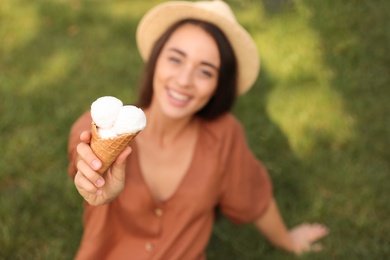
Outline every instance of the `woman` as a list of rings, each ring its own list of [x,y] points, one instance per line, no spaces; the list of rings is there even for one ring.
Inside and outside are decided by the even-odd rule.
[[[69,171],[79,192],[86,201],[83,238],[77,255],[78,259],[179,259],[204,259],[206,246],[211,233],[216,206],[231,220],[238,223],[253,222],[258,228],[275,246],[298,254],[304,251],[320,249],[312,244],[329,233],[325,227],[319,224],[298,226],[290,231],[286,229],[272,195],[272,189],[268,174],[246,145],[244,131],[230,110],[236,97],[248,91],[256,79],[259,71],[259,61],[255,44],[248,34],[236,21],[229,7],[223,1],[203,1],[199,2],[170,2],[159,5],[146,14],[140,23],[137,32],[137,42],[141,55],[147,63],[140,92],[139,105],[147,116],[148,125],[119,157],[110,169],[101,177],[96,171],[101,167],[101,163],[89,148],[91,118],[89,113],[84,114],[72,127],[69,144],[70,167]]]

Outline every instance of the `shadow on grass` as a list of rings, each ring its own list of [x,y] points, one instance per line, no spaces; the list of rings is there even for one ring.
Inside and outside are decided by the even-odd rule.
[[[316,192],[323,198],[317,216],[331,228],[331,235],[326,240],[326,252],[316,255],[314,259],[385,259],[390,253],[390,248],[387,237],[390,230],[390,224],[386,220],[390,212],[388,200],[390,196],[389,162],[390,124],[389,116],[390,106],[390,55],[390,23],[387,15],[390,5],[387,1],[365,2],[358,5],[352,1],[303,1],[299,3],[310,16],[310,25],[319,37],[319,50],[324,58],[324,67],[333,72],[330,87],[341,96],[344,108],[353,121],[353,138],[339,146],[335,140],[320,131],[309,131],[305,134],[315,141],[315,152],[306,155],[304,160],[297,160],[289,147],[287,138],[267,116],[265,99],[272,89],[273,81],[263,68],[257,84],[258,88],[254,89],[237,104],[236,111],[241,118],[248,131],[248,138],[256,153],[268,166],[276,188],[276,196],[286,217],[288,223],[298,224],[300,220],[290,220],[288,214],[291,209],[294,213],[294,218],[304,213],[305,206],[316,202],[309,198]],[[269,247],[253,228],[249,227],[240,230],[223,220],[216,226],[210,246],[223,250],[225,259],[254,259],[265,254],[265,259],[275,259],[292,258]],[[273,1],[263,0],[267,15],[276,16],[291,6],[288,1]],[[301,178],[310,172],[311,176],[307,181],[300,182]],[[298,209],[290,208],[299,199]],[[211,259],[219,259],[211,251]],[[251,118],[255,114],[257,119]]]
[[[324,54],[326,64],[334,73],[332,87],[342,96],[346,109],[354,121],[354,140],[340,150],[328,149],[329,153],[322,152],[320,159],[313,156],[310,160],[313,165],[319,165],[321,159],[329,162],[324,168],[323,174],[331,173],[328,184],[331,188],[330,192],[329,203],[332,207],[327,214],[335,227],[332,235],[331,246],[332,254],[339,259],[383,259],[390,254],[388,235],[390,231],[390,224],[386,220],[390,212],[388,200],[390,196],[390,181],[389,177],[390,169],[390,151],[388,147],[390,140],[390,122],[389,118],[390,104],[390,76],[389,72],[390,64],[390,23],[388,18],[390,5],[388,1],[364,2],[357,4],[352,1],[304,1],[305,6],[311,11],[311,26],[319,34],[321,41],[321,50]]]

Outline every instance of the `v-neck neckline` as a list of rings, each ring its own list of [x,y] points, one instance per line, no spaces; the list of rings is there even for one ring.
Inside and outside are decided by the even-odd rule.
[[[187,169],[182,178],[173,192],[168,198],[162,200],[158,200],[154,195],[147,182],[143,174],[140,162],[139,145],[136,140],[137,139],[133,139],[135,148],[131,156],[135,156],[135,162],[136,172],[141,176],[139,176],[142,182],[142,184],[145,188],[152,202],[160,206],[166,205],[170,203],[175,200],[175,199],[183,188],[190,177],[192,173],[192,169],[194,168],[194,164],[198,156],[198,152],[200,145],[201,140],[200,139],[202,128],[202,126],[199,126],[197,136],[197,140],[195,144],[193,154],[192,152],[191,160]]]

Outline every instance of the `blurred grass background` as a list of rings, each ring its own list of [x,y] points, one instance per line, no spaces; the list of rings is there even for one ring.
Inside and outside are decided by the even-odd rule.
[[[255,153],[268,167],[274,184],[275,195],[288,225],[292,226],[306,221],[327,223],[332,234],[324,240],[325,250],[320,253],[303,255],[300,259],[386,259],[390,254],[390,203],[389,152],[390,136],[390,22],[389,18],[390,2],[383,0],[374,1],[246,0],[229,0],[239,20],[255,38],[261,57],[262,67],[260,76],[252,90],[237,101],[234,111],[246,128],[250,145]],[[135,98],[142,62],[136,49],[134,36],[137,23],[145,11],[161,1],[87,0],[1,0],[0,5],[0,142],[2,149],[0,160],[0,259],[71,259],[76,252],[82,232],[82,201],[67,174],[67,139],[70,125],[99,96],[112,95],[131,103]],[[294,259],[297,258],[274,248],[250,225],[237,227],[222,218],[216,225],[207,251],[208,259]]]

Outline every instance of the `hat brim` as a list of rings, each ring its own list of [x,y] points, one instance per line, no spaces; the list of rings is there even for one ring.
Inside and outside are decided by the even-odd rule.
[[[242,95],[250,89],[256,80],[260,69],[260,61],[256,46],[253,40],[244,28],[235,21],[227,18],[213,11],[201,7],[192,2],[177,1],[175,2],[167,2],[159,5],[152,9],[143,17],[138,26],[136,34],[137,45],[142,58],[147,61],[151,51],[155,43],[162,34],[171,26],[177,22],[186,19],[195,19],[211,23],[217,26],[225,35],[229,41],[235,53],[238,65],[238,74],[237,91],[238,95]]]

